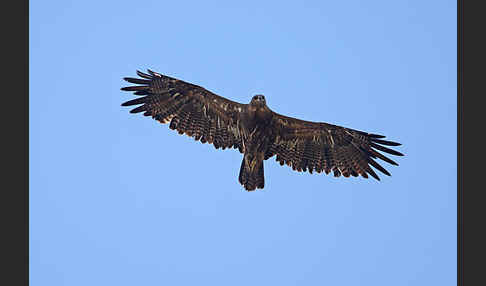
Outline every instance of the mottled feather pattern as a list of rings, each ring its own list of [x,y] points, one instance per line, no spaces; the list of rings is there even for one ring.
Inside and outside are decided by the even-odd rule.
[[[199,86],[195,85],[148,70],[148,74],[137,71],[137,75],[142,78],[124,78],[127,82],[141,85],[122,87],[123,91],[134,91],[135,95],[142,97],[127,101],[122,106],[140,105],[129,112],[134,113],[144,112],[144,116],[149,116],[163,123],[169,123],[169,128],[175,130],[180,134],[185,134],[203,143],[213,144],[215,148],[235,148],[241,150],[242,145],[237,126],[238,114],[245,105],[227,100],[212,93]]]
[[[386,136],[373,134],[325,123],[310,122],[280,115],[275,113],[273,119],[274,128],[279,129],[279,134],[267,153],[266,160],[276,154],[276,159],[281,165],[286,164],[296,171],[321,172],[328,174],[332,172],[335,177],[361,176],[368,179],[368,174],[380,181],[379,176],[369,167],[372,166],[384,174],[390,176],[389,172],[373,159],[377,158],[394,165],[399,165],[384,155],[378,152],[379,151],[398,156],[402,156],[404,154],[381,145],[398,146],[402,144],[379,139]]]
[[[136,106],[129,112],[150,116],[162,123],[168,123],[170,129],[189,136],[200,142],[211,144],[217,149],[237,148],[244,155],[238,180],[248,192],[264,186],[264,170],[263,161],[275,156],[280,165],[286,165],[299,172],[320,173],[330,174],[335,177],[362,177],[367,179],[370,175],[377,180],[381,180],[374,169],[390,177],[389,172],[379,164],[377,159],[393,165],[399,165],[382,153],[400,156],[404,154],[390,148],[402,145],[396,142],[384,140],[385,136],[356,130],[326,123],[306,121],[281,115],[270,110],[263,96],[259,95],[254,96],[250,104],[241,104],[217,95],[199,86],[148,70],[148,73],[137,71],[138,78],[125,77],[124,80],[135,85],[120,88],[123,90],[132,92],[137,98],[124,102],[121,106]]]

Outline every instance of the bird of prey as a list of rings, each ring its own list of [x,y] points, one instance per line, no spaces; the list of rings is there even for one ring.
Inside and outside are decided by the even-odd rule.
[[[125,77],[124,80],[135,85],[121,88],[121,90],[134,92],[138,98],[122,103],[122,106],[139,105],[129,112],[134,113],[142,113],[162,123],[169,123],[169,128],[192,137],[199,142],[213,144],[216,149],[235,148],[243,154],[239,175],[239,181],[247,191],[264,188],[264,168],[263,161],[275,156],[280,165],[287,165],[298,171],[333,173],[334,177],[359,177],[368,178],[368,174],[377,180],[381,180],[371,166],[390,177],[389,172],[374,160],[378,158],[393,165],[399,165],[378,151],[402,157],[403,154],[384,146],[400,146],[400,143],[384,140],[385,136],[356,130],[326,123],[306,121],[278,114],[269,108],[263,95],[255,95],[248,104],[238,103],[215,94],[200,86],[148,70],[148,73],[137,71],[138,78]]]

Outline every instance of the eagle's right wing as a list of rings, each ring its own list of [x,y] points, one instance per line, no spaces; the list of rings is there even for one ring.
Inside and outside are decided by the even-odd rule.
[[[199,86],[173,78],[148,70],[149,75],[137,70],[137,74],[142,78],[124,78],[125,81],[140,85],[124,87],[120,90],[135,92],[134,94],[141,97],[123,103],[122,106],[140,105],[129,112],[134,113],[144,112],[144,116],[149,116],[163,123],[170,123],[168,128],[177,130],[179,134],[185,134],[192,137],[201,142],[213,144],[215,148],[236,148],[242,151],[242,136],[238,127],[239,114],[246,108],[244,104],[237,103],[217,95]]]
[[[326,123],[306,121],[273,113],[272,127],[275,138],[268,151],[265,155],[265,160],[276,154],[276,160],[282,165],[286,164],[297,171],[322,172],[328,174],[332,171],[337,178],[341,175],[347,177],[360,175],[367,179],[369,174],[379,181],[378,175],[373,171],[372,166],[386,175],[391,174],[373,159],[377,158],[394,165],[399,165],[378,151],[402,157],[402,153],[383,146],[400,146],[400,143],[382,140],[385,136],[368,133]]]

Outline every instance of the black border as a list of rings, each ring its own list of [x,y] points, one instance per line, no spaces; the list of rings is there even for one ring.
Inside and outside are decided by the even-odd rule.
[[[479,1],[458,1],[458,120],[458,221],[458,285],[486,285],[486,279],[484,274],[484,257],[482,249],[486,239],[484,232],[485,227],[484,218],[484,201],[481,197],[486,191],[485,183],[478,180],[484,179],[484,167],[481,163],[484,156],[484,134],[486,130],[484,117],[486,105],[481,102],[485,95],[485,55],[486,47],[484,43],[484,9],[479,5]]]
[[[463,43],[463,1],[458,0],[457,7],[457,85],[457,91],[458,95],[457,102],[457,160],[458,167],[457,186],[457,285],[464,285],[463,280],[463,260],[462,237],[463,233],[462,226],[463,228],[462,217],[463,219],[462,210],[462,193],[463,189],[462,184],[462,170],[461,166],[463,165],[462,158],[463,160],[462,147],[463,144],[462,139],[462,132],[463,130],[462,125],[463,91],[462,93],[463,79],[463,61],[462,57]]]
[[[29,36],[29,0],[8,2],[4,8],[5,12],[0,22],[3,29],[2,38],[3,71],[2,84],[7,90],[2,90],[2,141],[2,163],[3,163],[1,192],[3,205],[1,209],[3,222],[2,233],[3,265],[0,285],[29,285],[29,204],[28,197],[29,193],[28,160],[29,147],[28,142],[28,125],[29,119],[28,92],[29,86],[28,82]]]

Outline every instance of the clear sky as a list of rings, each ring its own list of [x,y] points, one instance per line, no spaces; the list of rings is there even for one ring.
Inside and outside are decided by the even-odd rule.
[[[456,285],[456,89],[456,1],[389,1],[385,0],[319,1],[30,1],[30,277],[32,286],[87,285],[292,285]],[[382,181],[295,172],[272,159],[265,161],[265,190],[247,193],[237,181],[242,155],[234,149],[222,151],[177,133],[146,116],[129,114],[120,104],[134,96],[119,89],[126,84],[121,77],[135,76],[135,69],[149,69],[200,85],[235,101],[247,103],[255,93],[265,94],[269,108],[279,113],[311,121],[321,121],[378,134],[403,144],[395,149],[407,155],[396,159],[398,167],[383,163],[393,176],[381,175]]]

